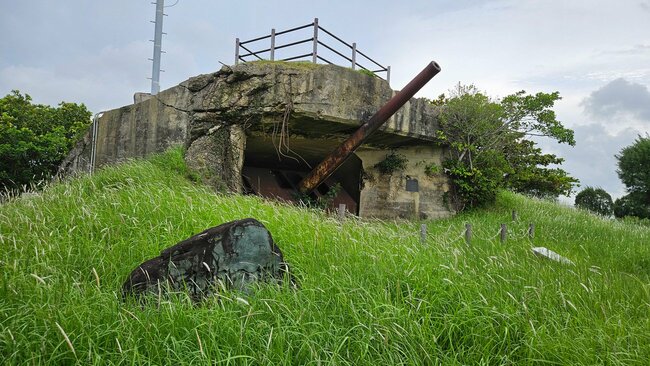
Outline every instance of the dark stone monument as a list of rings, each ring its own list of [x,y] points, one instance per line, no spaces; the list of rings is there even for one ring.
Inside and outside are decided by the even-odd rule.
[[[168,291],[188,291],[193,300],[198,301],[222,289],[246,290],[253,283],[260,282],[281,283],[285,279],[294,283],[280,250],[275,244],[268,230],[258,221],[251,218],[229,222],[206,230],[164,250],[161,255],[145,262],[132,271],[122,289],[123,295],[157,294]]]

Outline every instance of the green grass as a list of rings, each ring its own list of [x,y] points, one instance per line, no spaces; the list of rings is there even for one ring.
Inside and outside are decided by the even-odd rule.
[[[52,186],[36,196],[15,199],[0,206],[0,360],[6,364],[206,364],[338,364],[371,365],[414,364],[534,364],[569,365],[577,364],[646,365],[650,356],[650,229],[639,225],[620,223],[549,203],[504,192],[492,208],[429,223],[429,238],[424,244],[419,241],[419,223],[346,220],[343,224],[321,212],[273,203],[254,197],[215,194],[188,181],[180,149],[152,159],[125,164]],[[227,293],[195,307],[183,296],[143,307],[121,301],[120,288],[132,268],[177,242],[216,224],[247,217],[256,217],[268,227],[300,281],[300,290],[265,286],[251,294]],[[573,267],[533,257],[530,246],[545,246],[575,261]],[[475,234],[471,247],[463,242],[464,223],[472,222]],[[511,233],[506,244],[499,243],[497,233],[501,222],[508,223]],[[530,221],[536,224],[536,236],[531,242],[525,233]],[[520,220],[510,222],[510,211],[517,209]]]
[[[279,65],[283,67],[298,69],[306,70],[310,70],[315,69],[322,66],[321,64],[317,64],[310,61],[282,61],[260,60],[256,60],[247,62],[245,62],[257,65]]]

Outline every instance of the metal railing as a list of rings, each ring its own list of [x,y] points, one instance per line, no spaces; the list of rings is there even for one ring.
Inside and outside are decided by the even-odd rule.
[[[390,83],[391,66],[383,66],[362,52],[357,49],[356,43],[349,44],[319,25],[317,17],[312,23],[278,32],[272,28],[271,34],[244,41],[236,37],[235,54],[235,64],[255,60],[288,61],[293,61],[307,58],[311,58],[311,62],[316,63],[320,61],[330,64],[336,64],[323,56],[332,56],[346,60],[353,70],[360,68],[371,72]],[[310,28],[314,31],[310,37],[303,39],[299,36],[298,40],[279,45],[275,44],[278,36],[287,35],[297,36],[299,31]],[[311,52],[303,53],[283,58],[276,59],[276,51],[291,48],[296,49],[302,45],[311,45]],[[251,50],[253,44],[260,45],[259,41],[270,39],[270,47],[255,51]],[[331,46],[323,42],[323,37],[319,38],[321,31],[335,41],[336,46]],[[363,60],[366,66],[369,62],[371,66],[367,67],[361,64],[359,60]],[[384,73],[385,77],[380,77]]]

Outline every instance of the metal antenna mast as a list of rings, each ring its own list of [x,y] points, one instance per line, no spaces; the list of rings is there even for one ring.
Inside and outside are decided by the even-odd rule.
[[[160,71],[161,73],[160,64],[161,66],[162,40],[163,16],[164,0],[156,0],[156,2],[151,4],[156,4],[155,28],[154,39],[152,42],[154,43],[153,54],[153,58],[149,60],[153,61],[151,84],[151,95],[156,95],[160,90]]]

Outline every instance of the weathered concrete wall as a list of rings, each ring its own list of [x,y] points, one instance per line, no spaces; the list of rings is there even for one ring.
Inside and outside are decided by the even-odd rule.
[[[241,173],[244,161],[244,153],[246,145],[246,137],[244,129],[239,125],[219,125],[194,141],[186,152],[186,161],[188,168],[201,176],[202,181],[220,190],[227,190],[238,193],[242,193],[242,186]]]
[[[198,172],[205,182],[216,187],[241,192],[241,172],[243,167],[247,136],[252,134],[296,136],[306,139],[341,141],[372,115],[395,93],[385,81],[343,67],[308,63],[254,62],[223,68],[218,72],[194,77],[149,99],[104,113],[97,123],[97,138],[93,140],[91,130],[60,168],[63,173],[77,170],[88,171],[91,155],[95,154],[95,167],[163,151],[173,145],[183,144],[188,152],[186,159],[189,167]],[[401,176],[378,177],[361,192],[361,216],[394,217],[396,212],[402,217],[439,217],[449,214],[441,199],[445,189],[445,177],[427,178],[418,173],[414,162]],[[413,98],[365,142],[365,153],[359,153],[366,171],[372,171],[373,161],[383,158],[388,149],[396,149],[412,160],[440,159],[440,149],[430,147],[438,128],[437,109],[425,100]],[[419,193],[404,192],[404,180],[407,175],[419,180],[421,188]]]
[[[198,129],[217,121],[229,121],[233,123],[247,123],[251,129],[266,129],[286,112],[290,112],[289,127],[299,129],[301,135],[346,133],[369,118],[395,93],[385,81],[340,66],[299,63],[255,62],[238,65],[232,68],[224,68],[218,73],[198,76],[183,83],[194,93],[190,109],[194,112],[194,128]],[[438,128],[437,118],[438,112],[427,100],[414,98],[396,113],[368,142],[380,144],[402,143],[406,140],[400,136],[432,141]]]
[[[405,157],[408,161],[405,169],[391,174],[384,174],[377,169],[375,165],[386,158],[389,151],[369,148],[360,148],[355,154],[361,159],[363,167],[363,188],[360,195],[360,210],[359,215],[363,217],[376,217],[380,218],[395,217],[418,219],[427,219],[448,217],[453,213],[446,203],[446,195],[449,190],[448,178],[442,173],[442,148],[430,146],[416,146],[410,147],[394,148],[394,152]],[[406,187],[408,179],[417,181],[417,191],[408,191]],[[426,168],[432,164],[436,165],[440,171],[433,174],[427,173]]]
[[[187,137],[187,129],[190,122],[190,114],[187,110],[190,97],[188,89],[180,85],[161,92],[156,96],[138,103],[105,112],[97,121],[96,126],[92,126],[84,137],[63,162],[59,174],[67,174],[77,171],[90,171],[91,154],[95,153],[95,167],[118,162],[131,158],[142,157],[158,152],[164,151],[172,146],[185,144]],[[93,127],[97,129],[95,142],[93,140]]]
[[[187,127],[190,120],[185,108],[189,93],[183,87],[176,87],[160,93],[156,98],[149,99],[140,103],[107,112],[101,117],[98,127],[96,150],[96,164],[101,165],[134,157],[143,157],[155,152],[163,151],[173,145],[185,143]]]

